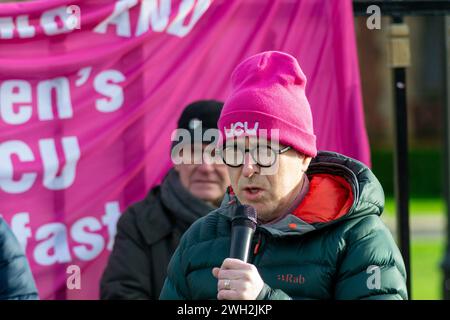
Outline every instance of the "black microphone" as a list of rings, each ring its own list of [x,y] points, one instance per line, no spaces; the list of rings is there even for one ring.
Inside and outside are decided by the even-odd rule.
[[[257,214],[256,209],[251,206],[247,205],[241,205],[237,207],[234,217],[232,219],[231,237],[230,258],[235,258],[247,262],[251,245],[251,241],[256,228],[257,220]]]

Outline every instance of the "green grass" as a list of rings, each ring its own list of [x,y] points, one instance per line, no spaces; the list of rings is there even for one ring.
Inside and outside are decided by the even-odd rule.
[[[437,300],[442,299],[442,273],[440,265],[444,257],[445,245],[445,238],[439,237],[432,239],[425,239],[415,238],[412,233],[411,244],[411,261],[412,283],[412,300]],[[439,198],[414,198],[410,200],[409,207],[412,218],[409,222],[414,223],[414,216],[438,216],[445,215],[445,204],[443,200]],[[395,201],[393,198],[386,198],[385,209],[383,214],[392,217],[396,214]]]
[[[442,274],[440,266],[441,260],[442,262],[445,246],[444,239],[440,240],[419,240],[413,239],[411,247],[411,262],[412,284],[412,300],[438,300],[442,298],[441,290],[442,284]]]
[[[409,205],[410,215],[441,215],[445,214],[445,204],[442,198],[414,198],[410,200]],[[390,216],[394,216],[396,210],[395,205],[395,198],[386,198],[385,203],[385,209],[383,214]]]

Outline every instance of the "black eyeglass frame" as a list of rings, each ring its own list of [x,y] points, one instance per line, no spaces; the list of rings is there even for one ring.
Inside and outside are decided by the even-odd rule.
[[[237,149],[241,151],[242,152],[244,156],[241,158],[243,159],[241,164],[237,165],[230,164],[226,162],[225,157],[225,149],[226,149],[231,146],[226,146],[222,149],[221,150],[221,156],[224,163],[228,166],[235,168],[241,167],[244,163],[245,159],[245,155],[248,151],[253,160],[259,167],[266,168],[272,167],[276,162],[277,160],[277,155],[279,155],[286,152],[291,149],[293,148],[289,146],[287,146],[279,150],[273,149],[272,147],[268,146],[266,147],[268,148],[272,151],[273,151],[276,156],[271,164],[267,165],[260,164],[257,160],[257,153],[255,156],[254,152],[257,151],[260,146],[257,146],[251,149],[247,148],[240,148],[236,146],[232,146],[232,147]]]

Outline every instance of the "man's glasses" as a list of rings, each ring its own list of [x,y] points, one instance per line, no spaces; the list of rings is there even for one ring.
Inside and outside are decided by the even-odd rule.
[[[258,166],[266,168],[273,166],[276,162],[279,154],[281,154],[291,149],[292,148],[288,146],[283,148],[279,150],[274,149],[268,145],[259,145],[251,149],[243,148],[236,145],[232,145],[224,148],[221,153],[222,154],[222,158],[225,164],[231,167],[239,167],[244,164],[245,154],[248,152],[254,161]]]

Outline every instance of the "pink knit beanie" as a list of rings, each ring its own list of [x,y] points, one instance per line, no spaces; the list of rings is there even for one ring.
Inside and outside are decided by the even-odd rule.
[[[250,135],[261,129],[265,129],[269,136],[271,129],[279,129],[279,142],[292,148],[308,156],[315,157],[317,153],[312,117],[310,106],[305,94],[305,86],[307,81],[296,59],[290,55],[282,52],[270,51],[258,54],[246,59],[235,68],[231,77],[232,85],[232,90],[225,103],[218,122],[218,127],[221,132],[222,144],[227,139],[245,134]]]

